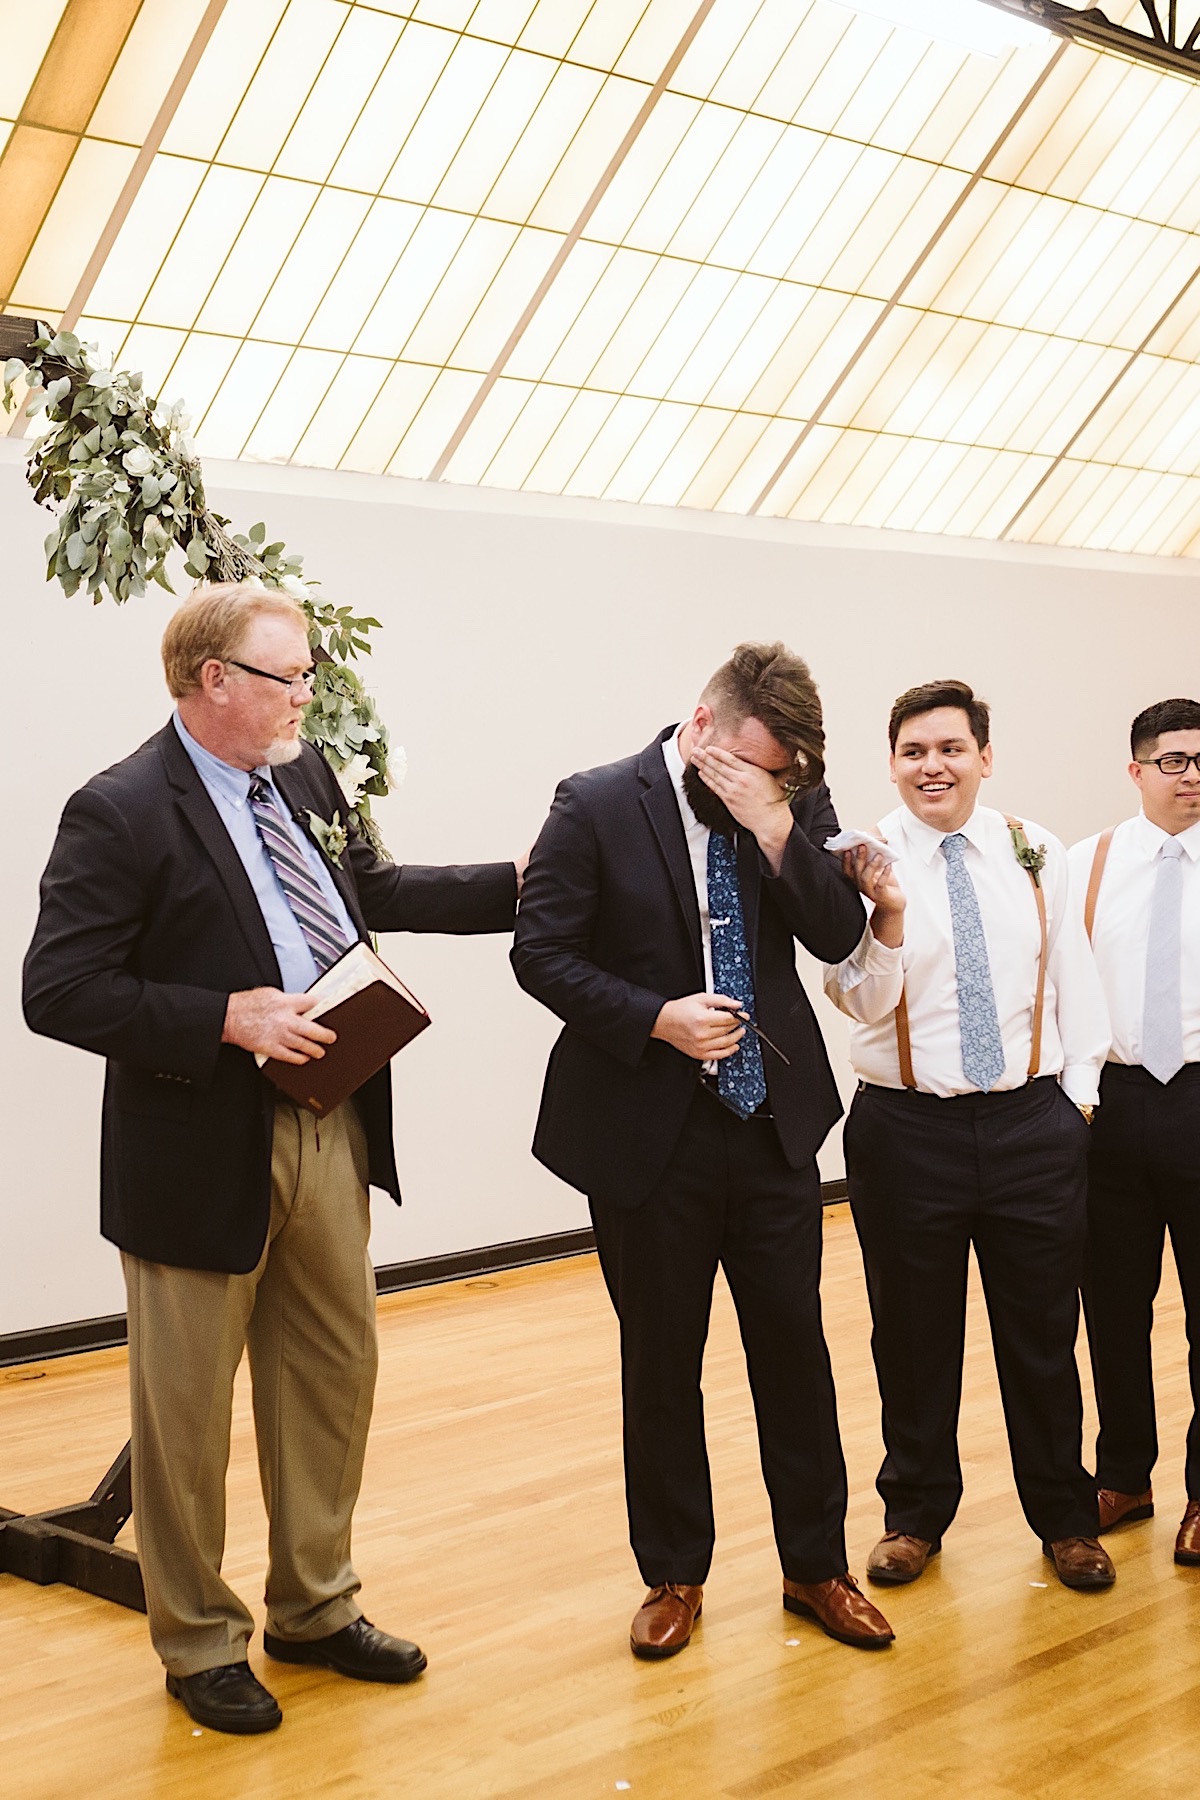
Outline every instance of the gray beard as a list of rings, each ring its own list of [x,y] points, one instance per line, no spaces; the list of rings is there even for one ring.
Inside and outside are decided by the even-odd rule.
[[[278,740],[268,747],[264,760],[265,766],[279,766],[293,762],[300,757],[303,741],[298,737],[290,740]]]

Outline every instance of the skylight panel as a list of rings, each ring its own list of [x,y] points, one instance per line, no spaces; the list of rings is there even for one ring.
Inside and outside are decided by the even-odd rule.
[[[1200,479],[1184,479],[1170,484],[1164,483],[1166,491],[1164,506],[1154,518],[1141,521],[1145,528],[1128,546],[1131,553],[1182,556],[1195,555],[1200,548]]]
[[[642,501],[648,488],[676,447],[693,415],[692,409],[663,401],[646,421],[638,437],[608,481],[604,490],[605,498],[635,502]]]
[[[329,469],[338,467],[357,431],[369,412],[392,366],[381,359],[351,356],[344,359],[295,450],[292,460],[300,465]]]
[[[555,71],[548,59],[513,51],[504,63],[464,135],[435,196],[436,204],[478,212],[495,181],[497,168],[506,162],[541,104]]]
[[[407,360],[440,363],[447,362],[499,272],[518,235],[517,227],[483,219],[474,220],[402,349]]]
[[[260,174],[211,165],[177,232],[141,309],[141,316],[151,323],[190,326],[204,302],[208,289],[229,253],[264,183]],[[97,305],[102,284],[98,284],[91,304]]]
[[[795,422],[783,419],[765,419],[758,415],[742,415],[714,452],[709,468],[698,477],[692,492],[698,492],[700,482],[722,478],[724,485],[714,505],[717,511],[733,514],[749,513],[762,489],[796,438]],[[813,437],[826,442],[832,433],[823,439],[819,430]]]
[[[522,389],[521,405],[506,434],[482,469],[479,478],[485,485],[513,490],[520,489],[527,481],[531,471],[562,422],[575,397],[572,390],[547,384],[534,385],[501,380],[496,386]],[[474,438],[474,426],[468,437]]]
[[[640,499],[646,504],[678,506],[683,503],[683,498],[707,463],[716,445],[723,437],[733,415],[718,409],[704,407],[693,411],[675,442],[663,459],[660,466],[641,492]]]
[[[162,383],[156,397],[168,403],[183,401],[195,427],[200,422],[221,385],[240,346],[237,339],[192,332],[186,337],[175,361]]]
[[[66,305],[92,253],[100,225],[107,218],[132,165],[135,153],[130,146],[84,140],[75,151],[37,238],[14,285],[9,305],[10,310],[38,315],[58,314]]]
[[[576,317],[544,369],[545,378],[572,386],[586,385],[598,359],[620,323],[656,270],[656,259],[642,252],[608,250],[604,247],[580,244],[569,260],[562,281],[571,280],[570,272],[579,266],[588,270],[580,290],[590,282],[590,288]],[[592,272],[603,258],[598,277]]]
[[[726,114],[726,119],[734,119],[736,126],[723,145],[715,136],[711,144],[720,151],[677,224],[665,219],[662,240],[669,252],[701,261],[713,256],[713,246],[736,220],[753,248],[774,221],[784,197],[769,178],[787,175],[773,157],[788,129],[777,122]],[[695,133],[690,133],[676,160],[686,155]]]
[[[77,330],[84,341],[99,341],[102,355],[111,355],[111,367],[142,374],[145,393],[161,400],[167,391],[168,379],[187,336],[183,330],[137,324],[129,328],[108,326],[94,330],[82,319]],[[171,398],[177,397],[172,385]]]
[[[173,0],[170,6],[141,5],[112,73],[88,124],[88,135],[140,145],[148,133],[166,93],[173,81],[206,7],[206,0]],[[5,57],[9,52],[6,27]]]
[[[589,222],[586,235],[606,242],[621,243],[658,184],[701,110],[700,103],[668,93],[661,98],[611,182]],[[614,140],[609,153],[617,146]]]
[[[706,193],[713,174],[742,125],[739,115],[727,109],[705,106],[698,109],[673,155],[662,170],[638,212],[623,235],[629,245],[651,249],[669,245],[686,217]],[[687,255],[696,254],[694,233],[689,241],[693,245],[678,252]],[[714,186],[713,200],[721,207],[720,184]]]
[[[381,199],[374,201],[335,269],[304,334],[306,344],[349,351],[392,274],[414,230],[425,215],[423,208],[412,204]]]
[[[336,269],[363,221],[371,203],[366,195],[326,187],[321,189],[290,250],[281,265],[252,328],[255,336],[270,337],[293,345],[299,342],[320,302],[331,270]]]
[[[202,455],[237,458],[292,355],[285,345],[246,342],[238,346],[228,372],[203,416],[196,434],[197,447]]]
[[[592,440],[560,491],[586,497],[601,497],[659,404],[653,400],[632,396],[620,396],[614,402]]]
[[[713,289],[711,294],[720,301],[676,374],[664,384],[665,397],[701,404],[709,401],[714,389],[723,379],[731,361],[748,340],[777,290],[778,285],[764,278],[711,270],[698,272],[707,277],[720,273],[725,279],[725,290]]]
[[[47,4],[23,7],[4,21],[4,54],[0,61],[0,113],[13,121],[18,117],[66,6],[66,0],[48,0]]]
[[[334,165],[330,178],[335,184],[378,193],[449,60],[457,42],[448,32],[406,23],[396,47],[377,80]]]
[[[572,227],[605,174],[615,152],[633,122],[645,98],[645,90],[634,82],[609,78],[603,84],[573,138],[548,179],[543,192],[529,217],[529,223],[566,231]],[[588,230],[598,236],[594,214]]]
[[[791,279],[819,284],[825,281],[843,256],[857,231],[867,220],[900,165],[899,160],[891,154],[867,148],[859,152],[838,187],[835,201],[819,218],[813,219],[786,273]]]
[[[595,0],[538,0],[518,40],[522,48],[554,57],[567,56],[573,41],[592,8]]]
[[[247,334],[280,269],[294,245],[318,197],[319,189],[312,184],[269,178],[262,187],[237,239],[219,272],[196,322],[199,329],[239,335]]]
[[[509,54],[504,47],[469,38],[460,38],[406,139],[381,190],[393,198],[428,201],[437,190],[457,154],[465,135],[487,98]]]
[[[571,59],[590,63],[642,81],[655,82],[698,10],[699,0],[600,0],[592,9],[571,49]]]
[[[813,289],[793,328],[746,398],[749,409],[806,420],[857,351],[882,308],[878,301]]]
[[[285,462],[290,459],[340,368],[343,358],[332,352],[296,349],[275,383],[241,451],[242,456],[256,460]]]
[[[561,244],[555,234],[524,230],[515,235],[483,291],[473,300],[464,292],[464,311],[470,302],[461,333],[446,358],[456,366],[488,370],[499,355],[532,292],[536,290]],[[453,322],[447,318],[447,330]]]
[[[907,275],[925,244],[934,237],[965,185],[960,172],[940,169],[907,158],[896,163],[855,229],[824,275],[827,285],[888,298]]]
[[[513,44],[517,43],[525,27],[530,21],[536,9],[536,0],[477,0],[468,20],[471,35],[493,38],[498,41]]]
[[[349,8],[338,0],[290,0],[217,153],[221,162],[265,171],[272,167],[292,126],[295,116],[317,79],[339,33],[348,18]]]
[[[490,389],[464,438],[457,448],[447,468],[448,479],[477,485],[483,480],[485,472],[524,410],[532,391],[530,384],[501,378]]]
[[[375,399],[340,460],[339,467],[362,472],[383,473],[402,438],[427,397],[439,372],[436,368],[400,363],[393,365]]]
[[[616,396],[595,391],[577,391],[574,395],[560,422],[531,468],[524,486],[533,491],[562,494],[575,470],[595,441],[617,404]]]
[[[691,266],[671,259],[661,258],[656,261],[644,283],[597,359],[587,383],[625,392],[632,386],[643,360],[685,299],[695,271]]]
[[[410,424],[388,466],[388,473],[418,479],[426,479],[455,426],[464,413],[479,385],[478,375],[443,369],[437,376],[424,402]]]
[[[493,180],[481,207],[489,216],[525,223],[565,157],[599,93],[603,78],[596,72],[564,64],[555,68],[546,90],[497,173],[493,156]],[[569,224],[578,213],[587,195],[577,192]]]
[[[427,208],[412,231],[387,282],[371,310],[354,346],[359,353],[397,357],[473,223],[467,216]]]
[[[738,278],[731,270],[698,268],[693,270],[687,287],[666,319],[629,385],[636,391],[665,396],[678,380],[684,367],[696,357],[701,342],[710,334],[714,320],[736,286]]]
[[[591,344],[591,327],[585,315],[593,296],[608,267],[623,254],[608,247],[578,241],[537,311],[535,328],[524,333],[506,367],[509,376],[537,381],[546,374],[570,336],[573,340],[553,378],[574,386],[584,380],[596,356],[595,346]],[[622,309],[651,268],[651,258],[629,257],[630,274],[621,287]],[[590,317],[603,320],[603,301]],[[642,272],[634,277],[634,267]],[[610,320],[604,330],[612,329]]]
[[[225,6],[164,138],[163,148],[165,152],[208,159],[213,157],[287,8],[288,0],[238,0]],[[277,117],[281,109],[275,104],[271,109]]]
[[[401,34],[403,22],[384,14],[356,6],[349,14],[330,49],[282,147],[275,165],[275,173],[315,181],[327,180]]]

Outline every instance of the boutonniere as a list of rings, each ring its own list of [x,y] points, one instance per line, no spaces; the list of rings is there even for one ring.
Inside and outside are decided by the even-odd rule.
[[[335,811],[332,821],[327,821],[309,808],[307,815],[311,833],[329,861],[336,867],[341,868],[341,857],[348,844],[348,833],[340,818],[340,813]]]
[[[1042,844],[1036,848],[1030,845],[1021,826],[1015,825],[1009,828],[1016,860],[1030,875],[1035,886],[1040,886],[1040,873],[1046,862],[1046,846]]]

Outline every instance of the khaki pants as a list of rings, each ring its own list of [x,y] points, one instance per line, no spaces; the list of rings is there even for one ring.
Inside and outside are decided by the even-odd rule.
[[[122,1256],[128,1296],[134,1518],[152,1640],[168,1672],[181,1677],[245,1659],[253,1624],[250,1613],[221,1577],[233,1383],[244,1348],[248,1349],[261,1480],[269,1520],[268,1631],[282,1638],[310,1640],[336,1632],[361,1615],[354,1598],[360,1586],[350,1560],[351,1520],[360,1485],[377,1365],[374,1276],[367,1250],[369,1231],[366,1138],[357,1112],[348,1102],[318,1124],[308,1112],[282,1102],[276,1107],[269,1233],[258,1267],[244,1276],[180,1268]]]

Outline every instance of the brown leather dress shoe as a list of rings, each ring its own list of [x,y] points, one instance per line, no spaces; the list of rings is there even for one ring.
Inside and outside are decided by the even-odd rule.
[[[702,1611],[703,1587],[699,1586],[665,1583],[652,1588],[634,1618],[630,1633],[631,1649],[636,1656],[646,1659],[662,1659],[676,1654],[689,1644],[694,1623]]]
[[[1121,1524],[1147,1519],[1154,1514],[1153,1493],[1151,1487],[1137,1495],[1101,1488],[1097,1492],[1099,1511],[1099,1532],[1102,1534]]]
[[[894,1640],[894,1632],[884,1617],[860,1591],[854,1578],[848,1573],[826,1581],[810,1584],[799,1584],[783,1579],[783,1606],[791,1613],[814,1618],[827,1635],[845,1644],[866,1649],[886,1648]]]
[[[1116,1579],[1116,1571],[1107,1553],[1095,1537],[1076,1536],[1043,1543],[1043,1551],[1052,1561],[1058,1578],[1065,1586],[1080,1590],[1095,1590],[1111,1587]]]
[[[930,1557],[939,1553],[940,1546],[912,1535],[896,1531],[887,1531],[868,1556],[866,1568],[867,1578],[873,1583],[887,1585],[899,1585],[913,1582],[922,1574]]]
[[[1200,1566],[1200,1501],[1189,1500],[1176,1539],[1174,1557],[1175,1563],[1187,1566]]]

